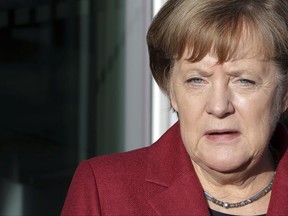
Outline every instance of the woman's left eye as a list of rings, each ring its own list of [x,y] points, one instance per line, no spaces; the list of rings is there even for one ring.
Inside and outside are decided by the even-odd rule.
[[[240,84],[246,86],[255,85],[256,83],[257,82],[247,79],[239,79]]]

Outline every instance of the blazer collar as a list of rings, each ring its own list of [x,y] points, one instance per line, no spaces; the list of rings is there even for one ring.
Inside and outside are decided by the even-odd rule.
[[[179,124],[178,122],[173,126],[153,145],[151,147],[148,154],[148,160],[146,177],[146,181],[152,184],[156,184],[164,189],[157,193],[147,199],[150,204],[159,215],[209,215],[208,206],[203,194],[203,190],[193,167],[189,156],[187,153],[181,138]]]
[[[288,213],[288,201],[287,203],[288,195],[288,154],[287,150],[288,138],[288,132],[285,126],[279,124],[273,137],[273,141],[279,152],[279,155],[281,158],[277,168],[275,177],[272,189],[272,192],[268,211],[267,215],[287,215]]]

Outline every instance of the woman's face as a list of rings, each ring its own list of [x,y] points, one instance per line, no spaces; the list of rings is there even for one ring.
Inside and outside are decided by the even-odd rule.
[[[270,61],[265,61],[255,57],[248,57],[226,62],[223,64],[217,64],[217,59],[210,55],[205,56],[200,62],[192,63],[187,60],[188,54],[186,53],[180,60],[175,62],[174,68],[171,77],[171,82],[170,97],[172,106],[179,114],[181,133],[184,144],[193,162],[210,169],[222,172],[231,172],[240,168],[250,162],[259,160],[265,151],[276,124],[277,119],[276,115],[284,111],[286,105],[277,94],[277,85],[279,82],[277,76],[279,72],[276,66]]]

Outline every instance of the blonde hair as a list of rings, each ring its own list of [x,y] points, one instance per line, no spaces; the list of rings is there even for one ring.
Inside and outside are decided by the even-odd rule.
[[[168,0],[156,16],[151,24],[147,34],[147,39],[150,61],[150,67],[154,78],[164,93],[169,94],[169,82],[172,68],[175,60],[179,60],[187,48],[190,52],[190,61],[195,62],[199,61],[207,54],[211,52],[216,55],[218,59],[218,63],[223,63],[236,57],[241,51],[241,41],[250,40],[259,43],[257,52],[267,59],[272,60],[278,65],[283,76],[287,74],[288,68],[288,0],[175,0]]]

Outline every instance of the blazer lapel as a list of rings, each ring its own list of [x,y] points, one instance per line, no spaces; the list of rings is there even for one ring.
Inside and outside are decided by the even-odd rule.
[[[288,161],[288,157],[287,153],[286,153],[283,159],[287,160],[286,161],[286,164],[285,169],[278,169],[276,170],[280,170],[276,173],[275,178],[273,185],[268,212],[267,215],[271,216],[278,215],[288,215],[288,201],[287,203],[288,197],[288,180],[287,182],[288,176],[288,165],[287,167]],[[281,163],[284,162],[284,161],[281,161]]]
[[[267,215],[272,215],[270,216],[279,215],[288,215],[288,160],[288,155],[287,148],[288,138],[288,134],[287,130],[284,126],[280,124],[277,128],[275,136],[277,145],[278,145],[279,149],[280,156],[282,157],[280,162],[278,165],[273,185],[271,197],[268,211]]]
[[[180,132],[179,123],[176,123],[173,127],[168,130],[155,144],[151,146],[148,154],[148,158],[146,180],[150,184],[158,185],[160,189],[152,195],[149,192],[148,202],[157,213],[159,215],[199,215],[204,216],[209,214],[207,202],[204,197],[202,188],[193,167],[190,159],[182,142]]]
[[[207,205],[203,195],[203,191],[196,185],[200,184],[195,180],[194,172],[190,172],[185,174],[178,179],[170,186],[165,190],[149,200],[150,205],[154,208],[158,215],[183,215],[181,216],[190,215],[199,215],[204,216],[209,214]]]

